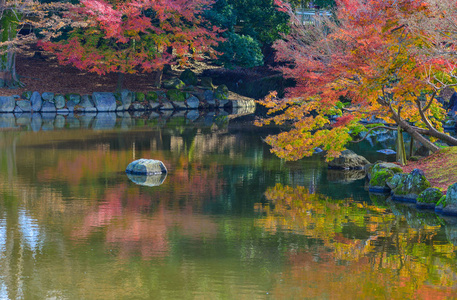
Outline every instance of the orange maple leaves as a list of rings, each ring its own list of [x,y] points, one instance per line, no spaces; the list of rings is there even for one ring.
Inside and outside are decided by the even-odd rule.
[[[417,18],[416,13],[421,13],[422,18],[429,18],[429,14],[423,13],[427,8],[422,2],[414,0],[397,0],[393,1],[373,0],[364,1],[354,0],[339,0],[334,19],[324,17],[314,26],[304,26],[294,21],[291,34],[275,44],[278,61],[282,62],[280,69],[285,77],[295,79],[296,86],[288,90],[287,99],[281,100],[270,97],[258,102],[269,108],[270,117],[264,120],[264,125],[273,122],[280,124],[287,122],[292,126],[291,130],[266,139],[273,146],[272,151],[284,158],[293,160],[313,154],[312,147],[321,147],[328,151],[327,156],[331,158],[338,155],[346,143],[352,139],[351,133],[356,134],[364,128],[357,121],[375,116],[391,124],[401,119],[424,128],[430,124],[440,129],[439,119],[443,112],[435,97],[440,86],[431,84],[437,74],[450,73],[449,65],[454,66],[454,58],[439,56],[422,31],[416,30],[410,23]],[[350,107],[342,109],[337,105],[342,98],[350,101]],[[335,117],[335,111],[339,117],[333,126],[328,126]],[[422,101],[422,107],[418,106],[418,98]]]

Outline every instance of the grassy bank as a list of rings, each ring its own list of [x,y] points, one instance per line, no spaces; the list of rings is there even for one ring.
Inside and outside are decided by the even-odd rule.
[[[412,170],[416,168],[420,169],[424,171],[427,178],[430,182],[432,186],[442,189],[444,193],[450,185],[457,182],[457,147],[447,147],[432,155],[418,161],[413,162],[409,161],[407,166],[402,167],[404,172],[408,173]]]

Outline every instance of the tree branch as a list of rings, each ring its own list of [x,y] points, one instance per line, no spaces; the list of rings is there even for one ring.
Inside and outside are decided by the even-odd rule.
[[[355,141],[350,141],[353,143],[357,143],[361,142],[366,139],[371,132],[372,131],[376,129],[384,129],[393,130],[397,130],[397,129],[393,127],[383,126],[376,126],[378,127],[374,127],[370,129],[362,139]]]

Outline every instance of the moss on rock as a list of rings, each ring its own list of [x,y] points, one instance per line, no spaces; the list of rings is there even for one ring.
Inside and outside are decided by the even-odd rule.
[[[135,97],[136,101],[141,102],[143,102],[145,99],[146,98],[144,93],[140,92],[135,92]]]
[[[396,187],[392,189],[393,191],[393,198],[400,200],[400,199],[407,200],[405,199],[412,200],[416,200],[419,194],[431,186],[429,182],[422,171],[418,169],[414,169],[411,173],[407,174],[407,176],[401,176]]]
[[[145,95],[147,96],[145,96],[148,101],[157,102],[158,102],[159,98],[159,96],[156,92],[152,91],[149,92]]]
[[[386,181],[392,177],[393,177],[394,173],[391,169],[380,169],[379,171],[375,172],[372,171],[372,174],[370,182],[369,181],[370,186],[385,187],[387,187]]]
[[[170,89],[172,90],[168,90],[166,94],[168,99],[173,102],[184,102],[186,99],[186,93],[180,91],[175,89]]]
[[[441,191],[439,189],[435,188],[428,188],[426,189],[420,193],[417,199],[417,202],[430,203],[436,204],[440,200],[443,195]]]

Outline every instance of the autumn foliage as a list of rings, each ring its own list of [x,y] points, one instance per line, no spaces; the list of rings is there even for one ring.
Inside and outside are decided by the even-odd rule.
[[[361,125],[360,120],[371,120],[374,116],[384,121],[383,126],[393,129],[399,126],[432,151],[439,149],[423,135],[428,135],[454,145],[457,141],[441,131],[444,110],[436,98],[442,88],[456,84],[454,67],[457,60],[453,54],[455,33],[452,26],[457,12],[454,2],[446,0],[449,10],[438,9],[436,3],[413,0],[370,0],[366,1],[352,0],[339,0],[334,17],[323,17],[313,26],[304,26],[294,19],[291,34],[276,43],[277,60],[283,64],[281,70],[285,77],[295,79],[296,86],[288,90],[287,98],[279,99],[273,94],[259,102],[268,108],[270,116],[258,124],[291,124],[291,130],[266,138],[273,152],[283,158],[294,160],[311,155],[316,147],[323,147],[329,157],[337,157],[346,144],[367,128]],[[289,10],[288,6],[282,3],[282,10]],[[345,108],[341,102],[351,102]]]
[[[212,47],[218,43],[217,28],[208,29],[204,27],[205,21],[201,16],[201,12],[212,4],[210,0],[134,0],[122,1],[82,0],[80,5],[73,7],[67,17],[71,20],[71,30],[66,37],[60,40],[55,39],[41,42],[44,49],[55,53],[60,63],[72,65],[80,69],[103,74],[110,72],[131,73],[161,70],[165,64],[179,63],[184,64],[191,58],[201,58],[205,52],[211,52]]]

